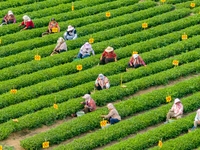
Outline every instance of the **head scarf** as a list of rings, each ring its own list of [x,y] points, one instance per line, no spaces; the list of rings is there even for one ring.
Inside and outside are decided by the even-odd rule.
[[[60,38],[57,40],[58,45],[59,44],[65,41],[62,37],[58,37]]]
[[[81,98],[83,98],[87,100],[91,98],[92,97],[88,94],[86,94]]]
[[[113,104],[112,103],[108,103],[110,104],[107,104],[107,108],[110,110],[115,108]]]
[[[29,16],[25,15],[24,14],[23,19],[25,22],[26,22],[31,20]]]
[[[180,99],[176,98],[174,101],[174,104],[178,103],[179,101],[180,103]]]
[[[99,74],[98,77],[99,79],[103,80],[104,79],[104,75],[103,74]]]
[[[8,12],[8,15],[13,15],[13,13],[10,9]]]

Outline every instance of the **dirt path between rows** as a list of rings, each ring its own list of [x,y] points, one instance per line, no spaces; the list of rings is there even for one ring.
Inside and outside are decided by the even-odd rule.
[[[0,143],[4,145],[12,146],[16,149],[14,150],[24,150],[20,145],[20,140],[21,140],[39,133],[48,131],[49,130],[73,118],[70,117],[68,117],[62,120],[58,120],[52,125],[48,126],[44,125],[40,128],[39,128],[32,130],[24,130],[17,132],[13,133],[6,139],[0,142]],[[155,90],[168,87],[169,86],[176,84],[178,82],[186,80],[194,77],[199,75],[189,75],[191,76],[183,77],[182,77],[174,81],[169,82],[166,86],[160,85],[162,86],[157,86],[148,88],[144,90],[139,91],[136,93],[132,95],[125,98],[123,99],[128,99],[134,96],[138,96],[152,91]],[[70,142],[77,138],[79,138],[89,133],[85,133],[73,138],[65,141],[60,144],[65,144]],[[144,130],[143,132],[152,128],[154,128],[158,126],[159,125],[155,125],[155,126],[150,127]],[[58,146],[56,145],[52,146],[51,147],[46,150],[50,150]],[[106,146],[114,144],[116,142],[111,142],[110,144],[106,145]],[[95,150],[99,150],[103,148],[98,148]]]

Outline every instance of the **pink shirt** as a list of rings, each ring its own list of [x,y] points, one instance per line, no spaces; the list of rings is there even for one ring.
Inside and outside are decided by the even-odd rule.
[[[130,59],[129,64],[133,64],[134,65],[139,64],[145,66],[146,65],[142,58],[141,58],[139,55],[137,59],[134,59],[133,55]]]
[[[8,14],[4,16],[4,20],[7,21],[13,21],[13,23],[16,23],[16,19],[15,19],[14,15],[8,15]]]
[[[177,116],[183,114],[183,107],[182,103],[175,103],[177,104],[173,104],[173,107],[172,105],[171,111],[174,111],[176,117]]]

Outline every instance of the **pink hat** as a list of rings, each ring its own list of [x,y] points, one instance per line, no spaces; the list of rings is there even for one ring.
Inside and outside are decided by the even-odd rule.
[[[181,99],[176,98],[174,102],[175,104],[182,101],[179,100]]]
[[[74,30],[74,27],[70,25],[69,24],[67,31],[71,31]]]
[[[90,45],[87,41],[84,45],[85,48],[90,49],[91,47],[91,43]]]

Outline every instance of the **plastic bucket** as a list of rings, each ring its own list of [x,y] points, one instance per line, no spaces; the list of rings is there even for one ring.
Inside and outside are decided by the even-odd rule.
[[[85,114],[84,111],[79,111],[75,114],[77,114],[77,117],[79,117]]]

